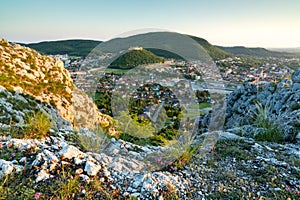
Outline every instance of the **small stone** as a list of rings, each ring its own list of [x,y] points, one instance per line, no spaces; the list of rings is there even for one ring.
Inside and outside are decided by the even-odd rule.
[[[141,185],[141,181],[136,181],[131,185],[135,188],[137,188]]]
[[[19,161],[21,163],[22,163],[26,162],[27,158],[26,157],[22,157]]]
[[[57,165],[57,163],[54,163],[50,165],[49,170],[50,171],[54,171],[56,169]]]
[[[103,173],[105,177],[109,177],[111,173],[109,173],[111,172],[107,170],[103,170]]]
[[[71,164],[70,163],[65,161],[61,161],[61,165],[63,166],[67,166]]]
[[[119,149],[114,149],[113,152],[113,154],[118,154],[119,153]]]
[[[51,145],[52,149],[57,150],[59,150],[59,147],[56,145],[52,145],[52,147]]]
[[[89,175],[91,176],[95,176],[101,168],[101,166],[93,163],[94,162],[88,161],[87,160],[84,171]]]
[[[155,188],[152,192],[152,196],[155,197],[159,194],[159,191],[156,189]]]
[[[90,181],[88,180],[90,180],[88,176],[83,174],[80,174],[79,176],[83,181],[88,182]]]
[[[40,169],[45,170],[47,170],[47,164],[49,163],[45,162],[40,166]]]
[[[9,174],[13,172],[14,168],[14,166],[11,162],[0,159],[0,169],[2,168],[1,172],[0,170],[0,175],[3,174]]]
[[[116,187],[114,185],[110,185],[111,189],[116,190]]]
[[[83,173],[83,169],[82,168],[78,168],[77,170],[76,168],[75,174],[82,174]]]
[[[80,165],[85,161],[83,160],[78,158],[74,158],[74,162],[76,165]]]
[[[164,200],[163,196],[159,196],[158,199],[159,200]]]
[[[102,183],[106,182],[104,181],[106,180],[102,177],[98,180]]]
[[[111,142],[115,143],[116,141],[116,139],[115,138],[111,138]]]
[[[71,145],[67,145],[58,153],[61,155],[62,159],[68,159],[77,158],[81,158],[85,157],[85,154],[82,152],[77,148]]]
[[[50,178],[50,174],[45,170],[41,170],[37,175],[37,177],[35,181],[35,182],[39,182]]]

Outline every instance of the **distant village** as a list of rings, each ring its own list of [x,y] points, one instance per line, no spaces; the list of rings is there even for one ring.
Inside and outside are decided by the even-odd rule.
[[[243,84],[247,82],[255,84],[259,87],[263,87],[267,82],[278,82],[283,79],[288,79],[293,70],[286,66],[267,62],[267,60],[260,66],[251,66],[239,57],[232,57],[217,61],[213,64],[209,65],[200,61],[187,62],[168,59],[164,63],[142,66],[130,71],[116,71],[107,69],[107,65],[113,56],[111,53],[97,57],[83,59],[79,57],[70,57],[66,55],[60,55],[55,57],[62,60],[69,71],[76,85],[81,89],[88,93],[95,95],[95,102],[101,112],[113,116],[111,105],[112,94],[122,99],[130,98],[131,114],[136,114],[139,120],[154,118],[157,107],[149,105],[161,105],[166,109],[169,120],[167,127],[175,127],[177,118],[183,105],[185,109],[192,113],[196,113],[185,120],[192,120],[201,113],[206,113],[210,111],[214,102],[210,97],[210,93],[226,94],[238,88]]]
[[[164,64],[171,66],[183,74],[184,78],[194,81],[197,80],[201,81],[212,80],[224,83],[226,87],[234,89],[246,82],[260,86],[262,86],[269,82],[278,82],[286,78],[289,79],[293,70],[283,64],[291,60],[282,58],[276,62],[281,63],[279,64],[272,62],[272,63],[267,62],[267,60],[260,66],[249,66],[245,67],[245,64],[240,57],[229,57],[215,62],[219,69],[219,73],[214,72],[214,78],[207,70],[211,68],[200,64],[190,63],[183,61],[178,61],[171,59],[166,60]],[[90,85],[85,81],[92,81],[96,73],[103,73],[102,69],[105,69],[105,66],[98,66],[95,64],[89,68],[81,67],[87,63],[98,63],[107,58],[113,57],[111,54],[107,54],[91,59],[92,58],[83,59],[80,57],[71,57],[67,55],[56,55],[55,57],[60,59],[64,62],[66,69],[68,69],[72,77],[75,81],[77,85],[81,85],[81,87],[87,87]],[[218,73],[220,77],[215,77]]]

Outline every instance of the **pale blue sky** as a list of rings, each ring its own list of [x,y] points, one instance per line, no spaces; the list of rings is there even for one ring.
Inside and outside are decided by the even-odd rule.
[[[102,40],[106,40],[128,31],[147,28],[156,28],[199,36],[204,38],[213,44],[219,45],[230,46],[236,45],[270,47],[300,47],[300,0],[105,0],[84,0],[80,1],[74,0],[0,0],[0,36],[12,41],[25,42],[35,42],[47,40],[52,40],[76,38],[82,38]]]

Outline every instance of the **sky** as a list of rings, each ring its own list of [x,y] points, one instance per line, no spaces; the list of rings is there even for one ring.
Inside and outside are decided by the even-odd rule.
[[[0,0],[0,37],[16,42],[32,43],[33,42],[68,39],[83,39],[108,40],[126,32],[149,29],[159,29],[198,36],[203,38],[215,45],[277,48],[300,47],[300,0]]]

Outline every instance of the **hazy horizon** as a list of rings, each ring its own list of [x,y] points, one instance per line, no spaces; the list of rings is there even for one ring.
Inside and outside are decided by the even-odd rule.
[[[148,1],[140,1],[136,0],[120,1],[116,0],[110,1],[99,0],[75,1],[67,0],[61,1],[55,0],[51,1],[17,0],[10,0],[12,1],[1,2],[0,15],[0,23],[1,31],[0,36],[13,42],[30,43],[34,43],[44,41],[52,41],[70,39],[88,39],[104,41],[117,36],[125,32],[139,29],[143,30],[149,28],[159,29],[192,35],[203,38],[214,45],[227,46],[239,46],[273,48],[299,48],[300,46],[300,1],[296,0],[288,0],[279,2],[268,0],[252,0],[246,1],[230,0],[221,2],[217,0],[206,1],[186,0],[188,1],[170,0],[160,1],[156,0]]]

